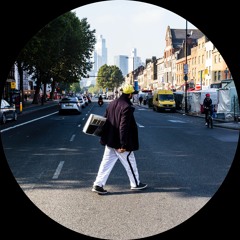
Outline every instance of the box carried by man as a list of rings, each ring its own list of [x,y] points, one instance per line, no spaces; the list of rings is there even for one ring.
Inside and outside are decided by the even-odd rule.
[[[102,128],[105,122],[106,122],[106,118],[102,116],[95,114],[90,114],[90,115],[83,128],[83,132],[86,134],[94,136],[101,136],[102,130]]]

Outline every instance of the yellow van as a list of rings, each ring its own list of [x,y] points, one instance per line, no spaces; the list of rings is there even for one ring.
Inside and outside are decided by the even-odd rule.
[[[164,111],[175,112],[176,108],[176,105],[173,92],[170,90],[155,90],[153,94],[153,110],[156,111]]]

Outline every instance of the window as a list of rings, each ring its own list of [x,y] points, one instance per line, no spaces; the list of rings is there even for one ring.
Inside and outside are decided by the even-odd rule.
[[[218,80],[221,80],[221,71],[218,71]]]
[[[217,72],[215,70],[214,75],[214,81],[217,81]]]

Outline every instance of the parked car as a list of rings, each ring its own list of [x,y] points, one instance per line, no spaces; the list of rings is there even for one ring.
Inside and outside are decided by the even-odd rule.
[[[18,116],[17,111],[15,104],[11,104],[7,101],[3,99],[1,99],[0,114],[0,122],[1,124],[5,124],[8,121],[12,121],[10,120],[16,121]]]
[[[66,113],[74,113],[81,114],[82,112],[82,107],[80,102],[78,98],[76,97],[66,97],[62,98],[59,102],[59,114]]]

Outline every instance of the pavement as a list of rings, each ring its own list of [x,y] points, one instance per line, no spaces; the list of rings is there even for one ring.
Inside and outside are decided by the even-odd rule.
[[[57,106],[59,101],[60,100],[57,100],[47,101],[42,104],[41,103],[37,104],[32,104],[32,100],[27,100],[29,101],[25,101],[23,105],[22,110],[19,114],[24,114],[35,111],[45,108],[55,105]],[[213,123],[214,126],[217,127],[226,128],[236,130],[240,130],[240,122],[226,119],[218,119],[214,118]],[[200,114],[188,113],[186,115],[194,117],[197,117],[204,118],[204,114]],[[177,110],[177,113],[185,115],[185,112],[181,110]],[[147,105],[142,104],[141,107],[148,108],[150,107]],[[133,104],[136,105],[140,106],[139,104],[135,103]]]

